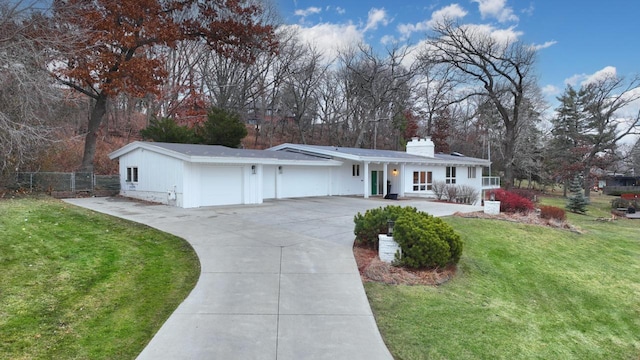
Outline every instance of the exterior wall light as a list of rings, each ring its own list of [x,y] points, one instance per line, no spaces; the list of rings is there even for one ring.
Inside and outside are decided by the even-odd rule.
[[[392,220],[388,220],[387,222],[388,226],[387,232],[387,236],[393,236],[394,227],[395,223],[396,222]]]
[[[393,169],[392,174],[393,176],[397,176],[398,175],[398,171],[397,169]]]
[[[282,166],[278,166],[278,170],[279,174],[282,174],[283,172]]]
[[[252,174],[256,174],[256,165],[253,165],[251,166]]]

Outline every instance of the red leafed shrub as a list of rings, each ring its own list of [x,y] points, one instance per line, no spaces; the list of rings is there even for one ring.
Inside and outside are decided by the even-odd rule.
[[[555,219],[560,221],[564,221],[566,218],[566,213],[564,209],[552,206],[544,206],[544,205],[539,207],[540,211],[540,217],[544,219]]]
[[[510,191],[533,202],[537,202],[537,194],[535,191],[527,189],[519,189],[515,188],[517,189],[511,189]]]
[[[495,194],[495,200],[500,201],[500,212],[507,212],[512,213],[519,212],[526,213],[534,209],[533,203],[529,200],[523,197],[512,192],[502,189],[498,189],[492,192]]]

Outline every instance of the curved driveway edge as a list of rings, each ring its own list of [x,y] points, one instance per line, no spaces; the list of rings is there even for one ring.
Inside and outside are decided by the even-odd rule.
[[[394,201],[345,197],[322,197],[270,201],[260,205],[251,205],[187,209],[137,202],[119,198],[93,198],[65,199],[68,203],[144,224],[186,239],[194,248],[201,262],[201,273],[195,288],[169,318],[137,359],[277,359],[281,360],[314,359],[392,359],[381,337],[364,291],[352,252],[354,214],[385,205],[413,206],[436,216],[450,215],[457,211],[466,212],[480,211],[483,207],[442,203],[423,200],[408,200]]]

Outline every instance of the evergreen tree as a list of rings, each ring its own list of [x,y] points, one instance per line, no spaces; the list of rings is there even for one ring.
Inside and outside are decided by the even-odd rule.
[[[633,147],[630,152],[630,167],[632,170],[634,175],[636,176],[640,176],[640,139],[638,139]]]
[[[196,128],[197,143],[212,145],[220,145],[237,148],[241,146],[241,141],[248,133],[245,125],[241,120],[239,114],[218,108],[214,107],[209,111],[207,121]]]
[[[572,212],[577,213],[583,214],[587,211],[586,207],[589,203],[587,198],[584,196],[582,188],[582,183],[578,177],[575,177],[571,182],[569,188],[571,194],[567,200],[566,209]]]
[[[178,125],[172,118],[160,118],[162,119],[153,118],[148,126],[144,129],[140,131],[140,135],[145,139],[157,142],[178,143],[195,143],[195,134],[194,130],[187,127]]]
[[[551,174],[553,180],[562,182],[564,185],[564,196],[567,196],[567,191],[568,185],[577,174],[582,173],[584,169],[584,165],[582,161],[586,149],[583,141],[581,141],[584,128],[581,116],[581,106],[578,92],[572,86],[567,86],[563,95],[557,98],[561,105],[556,110],[557,116],[551,120],[553,127],[551,132],[552,136],[547,147],[545,157],[547,161],[546,167]]]

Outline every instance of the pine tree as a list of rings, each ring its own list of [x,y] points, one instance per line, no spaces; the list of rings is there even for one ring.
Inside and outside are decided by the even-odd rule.
[[[197,127],[196,132],[196,143],[211,145],[221,145],[234,148],[240,148],[242,139],[247,136],[247,130],[245,125],[240,118],[238,113],[215,107],[212,107],[209,111],[207,121]]]
[[[575,177],[571,182],[569,188],[571,194],[567,200],[566,209],[572,212],[577,213],[583,214],[587,212],[586,206],[589,203],[587,198],[584,196],[582,188],[582,183],[578,177]]]

